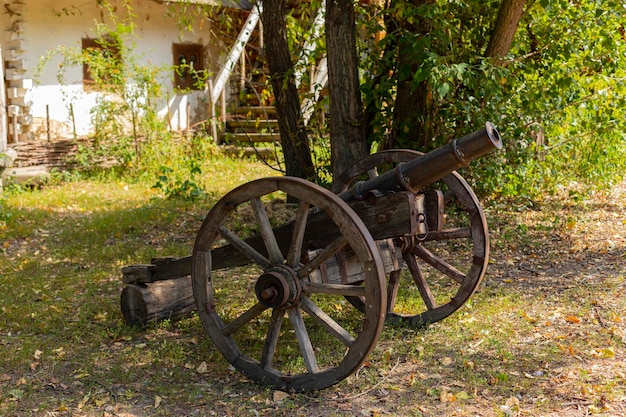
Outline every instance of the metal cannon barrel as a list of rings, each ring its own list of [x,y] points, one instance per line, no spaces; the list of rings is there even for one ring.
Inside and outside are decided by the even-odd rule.
[[[358,182],[351,188],[338,195],[347,202],[363,199],[370,192],[376,191],[384,194],[397,191],[411,191],[415,193],[424,187],[442,178],[457,169],[468,165],[474,160],[488,153],[494,149],[502,149],[502,143],[501,138],[493,123],[487,122],[484,128],[448,143],[409,162],[399,164],[396,168],[370,180]]]

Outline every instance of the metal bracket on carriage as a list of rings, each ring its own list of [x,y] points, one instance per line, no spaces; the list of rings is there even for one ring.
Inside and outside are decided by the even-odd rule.
[[[443,227],[444,199],[443,193],[439,190],[429,190],[422,193],[414,194],[408,191],[383,194],[376,192],[369,192],[366,199],[350,203],[351,206],[367,226],[374,239],[379,240],[401,236],[416,236],[423,240],[431,232],[440,232]]]
[[[402,253],[409,251],[419,242],[427,240],[431,236],[435,236],[443,230],[444,214],[444,193],[440,190],[428,190],[415,196],[416,218],[416,229],[414,233],[402,235],[395,238],[396,243],[400,248]]]
[[[422,241],[427,239],[430,233],[440,232],[443,230],[444,214],[444,195],[442,191],[438,190],[428,190],[416,196],[417,218],[417,233],[413,234],[418,240]]]

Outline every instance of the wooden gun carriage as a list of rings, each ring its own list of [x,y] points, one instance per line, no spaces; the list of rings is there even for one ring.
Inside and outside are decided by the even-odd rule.
[[[124,268],[124,278],[140,275],[145,282],[190,275],[195,307],[205,330],[217,348],[233,367],[255,381],[284,391],[305,391],[325,388],[348,377],[362,365],[376,344],[386,319],[418,327],[442,320],[460,308],[476,290],[485,273],[489,255],[487,222],[479,201],[467,183],[455,170],[503,145],[499,134],[490,122],[484,128],[426,154],[408,150],[390,150],[371,155],[353,165],[336,180],[330,191],[303,179],[288,177],[262,178],[237,187],[221,198],[209,211],[199,229],[191,257],[167,260],[151,265]],[[275,214],[275,201],[287,202],[290,212]]]

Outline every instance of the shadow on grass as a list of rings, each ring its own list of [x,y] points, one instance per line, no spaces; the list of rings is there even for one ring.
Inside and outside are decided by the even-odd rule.
[[[2,242],[2,296],[0,323],[0,414],[13,415],[123,415],[253,415],[352,415],[359,414],[402,415],[508,415],[506,411],[536,415],[588,413],[603,409],[618,410],[624,406],[624,346],[622,317],[626,317],[624,278],[626,264],[622,245],[606,250],[592,246],[581,251],[576,233],[566,234],[561,227],[517,229],[516,220],[504,219],[495,240],[508,230],[511,246],[497,241],[493,261],[480,291],[453,316],[419,332],[399,326],[388,326],[366,366],[355,375],[322,392],[289,396],[278,400],[274,393],[234,372],[212,346],[196,317],[156,324],[142,330],[124,325],[119,305],[122,266],[150,261],[151,257],[189,254],[206,208],[190,204],[155,206],[148,203],[133,207],[82,210],[71,205],[48,209],[17,209]],[[523,236],[515,236],[515,231],[525,231]]]

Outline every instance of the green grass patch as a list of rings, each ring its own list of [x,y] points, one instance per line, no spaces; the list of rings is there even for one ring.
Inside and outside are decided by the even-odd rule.
[[[0,231],[0,407],[0,415],[99,415],[127,413],[137,415],[322,415],[326,416],[365,415],[558,415],[576,403],[590,414],[610,413],[623,406],[626,393],[625,333],[626,305],[624,239],[626,226],[620,196],[605,200],[576,202],[556,201],[532,211],[492,207],[487,210],[492,236],[492,262],[482,286],[460,310],[443,321],[417,331],[402,324],[387,324],[374,351],[355,374],[322,392],[280,395],[251,381],[232,369],[212,344],[196,315],[151,324],[145,330],[125,325],[120,309],[121,269],[125,265],[148,262],[152,257],[189,255],[201,221],[214,202],[232,188],[247,181],[275,174],[261,163],[216,157],[205,160],[198,182],[205,192],[199,199],[168,198],[152,186],[154,178],[123,180],[118,176],[60,181],[36,190],[7,189],[1,201],[4,218]],[[240,267],[218,277],[226,283],[219,298],[226,314],[236,317],[254,302],[252,291],[258,271]],[[305,315],[306,328],[315,341],[317,360],[332,366],[344,347]],[[304,368],[290,322],[286,319],[275,363],[296,373]],[[342,297],[325,297],[315,302],[349,329],[359,328],[362,316]],[[410,277],[405,272],[399,292],[397,310],[409,312],[424,308]],[[264,344],[263,315],[237,341],[258,355]],[[242,211],[229,227],[237,231],[255,228]],[[442,247],[440,253],[459,255],[459,267],[469,261],[465,248]],[[455,291],[443,283],[435,289],[441,303]]]

